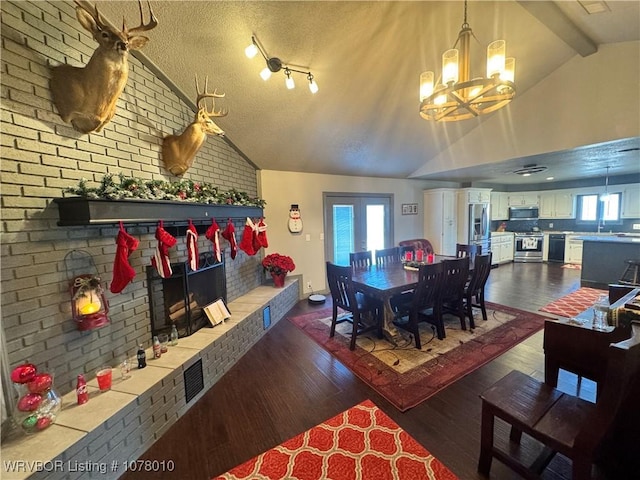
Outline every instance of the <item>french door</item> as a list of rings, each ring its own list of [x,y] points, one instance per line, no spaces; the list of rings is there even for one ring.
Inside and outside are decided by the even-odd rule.
[[[324,193],[325,259],[340,265],[349,265],[349,253],[358,251],[375,250],[389,247],[393,245],[392,195]]]

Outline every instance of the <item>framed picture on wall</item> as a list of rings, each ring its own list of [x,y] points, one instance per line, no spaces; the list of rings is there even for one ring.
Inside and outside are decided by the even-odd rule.
[[[410,204],[402,204],[402,215],[417,215],[418,211],[418,204],[416,203],[412,203]]]

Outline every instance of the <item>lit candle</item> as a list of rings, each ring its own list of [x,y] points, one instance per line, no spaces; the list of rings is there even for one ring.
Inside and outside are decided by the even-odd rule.
[[[81,315],[88,315],[96,313],[100,310],[102,306],[99,298],[95,297],[91,291],[88,296],[80,297],[77,302],[77,308]]]
[[[423,250],[419,249],[416,252],[416,261],[418,262],[422,262],[424,258],[424,254]]]

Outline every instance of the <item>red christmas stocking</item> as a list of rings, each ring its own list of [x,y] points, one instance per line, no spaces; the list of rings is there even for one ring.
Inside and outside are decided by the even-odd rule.
[[[251,219],[247,217],[241,240],[239,246],[239,248],[245,252],[250,256],[256,255],[256,249],[255,251],[253,242],[254,230],[254,224]]]
[[[151,260],[152,264],[156,269],[162,278],[166,278],[172,276],[172,271],[168,253],[168,249],[176,244],[177,240],[163,228],[163,221],[159,221],[155,236],[158,242],[154,255]]]
[[[223,238],[225,238],[230,244],[231,250],[230,255],[232,259],[235,259],[237,254],[237,244],[235,234],[235,228],[230,218],[229,217],[227,225],[225,229],[222,233]]]
[[[128,234],[125,230],[122,222],[120,222],[120,229],[116,241],[117,247],[113,270],[113,278],[110,287],[111,293],[120,293],[135,276],[135,271],[129,263],[128,256],[137,249],[139,242],[137,239]]]
[[[188,255],[188,260],[189,266],[192,271],[198,270],[198,266],[199,258],[197,240],[198,236],[197,231],[191,220],[189,220],[189,224],[186,233],[186,239]]]
[[[263,218],[261,218],[260,221],[257,226],[257,236],[256,234],[257,241],[261,247],[266,248],[268,248],[268,242],[266,232],[267,228],[267,224],[265,223]]]
[[[206,238],[212,242],[213,246],[213,252],[215,256],[217,263],[221,263],[221,253],[219,239],[220,232],[220,228],[214,218],[212,218],[212,224],[207,230],[205,234]]]

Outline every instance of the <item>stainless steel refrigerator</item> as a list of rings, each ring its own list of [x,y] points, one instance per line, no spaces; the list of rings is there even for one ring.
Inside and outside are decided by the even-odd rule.
[[[468,205],[468,229],[468,243],[482,246],[482,254],[488,253],[490,250],[490,217],[489,213],[490,203],[476,203]]]

